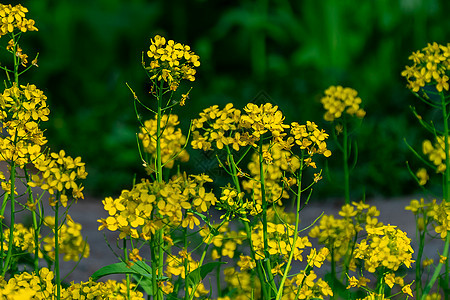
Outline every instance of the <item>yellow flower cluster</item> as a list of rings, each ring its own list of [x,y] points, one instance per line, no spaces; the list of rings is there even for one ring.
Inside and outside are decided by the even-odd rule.
[[[441,136],[437,136],[434,146],[431,141],[427,140],[425,140],[422,144],[422,151],[424,155],[428,155],[429,160],[437,167],[436,172],[441,173],[443,173],[446,169],[445,161],[446,157],[445,150],[445,137]]]
[[[299,261],[303,261],[303,257],[302,254],[305,248],[313,246],[312,245],[307,236],[302,237],[298,236],[294,244],[295,227],[291,225],[279,224],[268,222],[267,221],[268,243],[269,249],[267,249],[270,255],[276,256],[280,256],[285,258],[289,257],[291,251],[294,251],[293,259]],[[251,238],[253,247],[255,254],[255,259],[265,259],[264,245],[263,226],[261,222],[253,227]]]
[[[13,241],[14,246],[21,249],[21,250],[29,253],[33,253],[35,248],[34,229],[25,227],[22,223],[18,223],[14,225],[14,229],[13,236],[14,236]],[[7,252],[9,242],[10,230],[6,229],[3,233],[3,250]]]
[[[284,292],[282,298],[283,300],[306,299],[326,299],[331,296],[333,296],[333,292],[330,286],[323,279],[319,278],[315,272],[311,270],[308,272],[302,271],[291,279],[287,279],[284,288]]]
[[[224,146],[229,146],[237,151],[241,148],[254,143],[255,139],[250,138],[249,133],[241,134],[241,128],[240,123],[241,115],[241,111],[233,107],[233,103],[228,103],[223,110],[219,110],[218,104],[205,109],[199,114],[200,118],[192,120],[193,139],[191,143],[194,149],[212,150],[211,146],[214,145],[218,149],[223,149]]]
[[[47,191],[52,195],[56,193],[60,193],[60,199],[61,203],[65,208],[67,205],[68,197],[65,193],[70,190],[72,191],[72,195],[75,199],[84,198],[82,191],[84,189],[81,184],[77,184],[78,180],[86,178],[87,174],[85,170],[85,163],[81,161],[81,157],[77,157],[74,159],[66,154],[64,150],[62,150],[58,153],[52,153],[48,156],[41,154],[33,161],[34,165],[39,172],[39,174],[32,175],[32,182],[28,182],[30,186],[35,187],[37,186]],[[52,205],[56,204],[52,196],[50,200]]]
[[[434,198],[430,203],[426,203],[423,198],[419,200],[421,201],[415,199],[411,200],[409,205],[404,208],[410,211],[416,215],[420,216],[418,220],[418,229],[422,231],[424,230],[426,225],[432,222],[435,230],[437,234],[440,234],[441,238],[445,239],[450,228],[450,204],[444,200],[439,204]]]
[[[81,224],[74,222],[71,217],[67,214],[67,223],[59,226],[59,253],[63,255],[64,261],[77,261],[80,259],[80,255],[85,258],[89,257],[90,249],[89,244],[82,238],[81,231],[82,227]],[[55,258],[55,241],[54,236],[46,236],[43,240],[43,248],[49,257],[54,260]],[[48,216],[44,218],[44,225],[48,226],[54,233],[55,223],[55,218],[52,216]]]
[[[412,259],[413,250],[410,244],[411,240],[407,237],[406,233],[395,227],[397,226],[385,225],[386,226],[367,228],[368,237],[356,245],[354,256],[357,259],[363,259],[365,268],[368,272],[373,273],[380,267],[395,271],[402,265],[405,265],[409,269],[414,261]]]
[[[274,106],[270,103],[262,104],[259,106],[252,103],[248,103],[244,109],[246,113],[245,115],[242,115],[240,122],[241,127],[249,130],[250,135],[256,139],[256,140],[260,140],[266,132],[270,132],[274,140],[278,141],[282,140],[283,136],[285,135],[284,130],[290,126],[286,124],[283,124],[284,118],[282,111],[278,110],[278,106]]]
[[[300,160],[289,151],[282,149],[279,144],[273,144],[271,145],[263,145],[263,151],[266,155],[264,166],[263,164],[265,175],[265,192],[268,203],[277,203],[281,205],[281,199],[288,199],[289,195],[287,189],[295,183],[295,178],[285,179],[290,182],[282,187],[281,183],[285,173],[295,173],[300,167]],[[259,155],[256,153],[252,153],[251,160],[248,165],[248,169],[250,173],[251,179],[242,181],[242,188],[252,195],[260,209],[255,212],[258,213],[261,211],[262,200],[261,189]]]
[[[219,210],[225,210],[226,214],[220,218],[225,218],[228,220],[235,218],[237,216],[243,220],[248,221],[247,215],[255,215],[259,214],[262,210],[261,205],[248,200],[244,199],[244,192],[238,193],[237,190],[229,185],[222,188],[221,196],[216,204],[216,208]]]
[[[434,226],[436,233],[440,235],[442,239],[445,239],[450,229],[450,202],[444,200],[439,204],[436,203],[436,200],[433,200],[428,211],[427,212],[427,216],[433,218],[433,219],[437,225]]]
[[[14,85],[4,91],[0,96],[0,121],[6,134],[5,136],[0,137],[0,151],[1,153],[0,160],[4,161],[15,162],[16,165],[22,166],[36,159],[40,154],[41,148],[47,141],[43,134],[43,132],[39,127],[40,121],[48,121],[48,116],[50,111],[46,103],[47,98],[42,91],[38,89],[34,85],[20,86]]]
[[[211,205],[215,205],[217,200],[212,192],[207,192],[203,183],[213,181],[206,175],[190,175],[189,177],[183,176],[179,176],[167,182],[158,183],[144,180],[140,183],[135,185],[131,191],[127,190],[123,190],[119,198],[115,199],[109,197],[103,200],[104,209],[108,212],[109,216],[105,219],[97,220],[101,223],[99,230],[106,228],[111,231],[120,230],[120,238],[124,238],[128,236],[149,240],[156,230],[161,229],[166,226],[176,227],[180,226],[193,228],[195,224],[197,227],[200,223],[195,214],[184,214],[188,210],[194,210],[201,213],[206,212]]]
[[[177,115],[170,114],[170,115],[161,115],[161,132],[160,136],[161,154],[161,160],[164,167],[169,168],[173,167],[175,159],[185,162],[189,160],[189,154],[184,148],[186,141],[186,137],[182,134],[181,129],[176,127],[180,123]],[[153,160],[156,160],[156,153],[157,121],[157,117],[155,114],[155,119],[145,121],[138,136],[142,142],[145,152],[151,154]],[[153,173],[151,167],[147,166],[148,173]]]
[[[20,274],[16,274],[7,281],[0,276],[0,298],[8,300],[25,299],[40,299],[45,300],[50,299],[54,299],[54,296],[56,287],[53,283],[54,273],[47,268],[40,269],[38,274],[24,272]]]
[[[323,215],[320,221],[319,225],[314,226],[309,233],[310,238],[317,238],[319,243],[326,246],[330,249],[333,249],[334,261],[338,262],[341,258],[347,254],[352,246],[355,235],[362,231],[364,224],[366,228],[382,226],[382,223],[378,222],[377,217],[380,213],[375,206],[371,206],[362,202],[352,202],[352,205],[348,204],[344,205],[339,212],[339,214],[343,219],[337,219],[332,215]]]
[[[150,65],[146,68],[151,74],[150,80],[164,81],[167,82],[171,90],[174,91],[178,88],[180,82],[183,78],[194,82],[196,72],[195,68],[200,66],[199,56],[192,51],[188,45],[183,45],[172,40],[167,40],[163,37],[156,35],[151,41],[150,49],[147,51],[147,55],[151,60]]]
[[[311,163],[311,158],[314,154],[318,154],[323,155],[327,157],[331,156],[331,150],[327,149],[326,140],[330,136],[323,130],[318,129],[318,126],[313,122],[307,121],[306,125],[301,125],[296,122],[291,123],[290,128],[291,128],[290,133],[292,137],[287,139],[287,143],[290,144],[295,141],[295,144],[298,145],[301,150],[307,150],[309,157],[305,162],[307,164]],[[315,168],[315,164],[311,166]],[[291,145],[287,148],[290,149]]]
[[[301,125],[294,121],[291,125],[283,124],[284,118],[282,112],[278,110],[278,107],[268,103],[258,106],[250,102],[244,109],[244,114],[239,110],[233,107],[233,104],[229,103],[221,111],[216,104],[204,110],[200,114],[200,118],[193,120],[192,131],[193,129],[193,139],[191,143],[193,149],[212,150],[211,146],[215,145],[216,149],[223,149],[225,145],[237,151],[241,148],[249,145],[256,146],[256,142],[260,141],[266,133],[270,132],[272,140],[272,146],[278,144],[282,149],[291,150],[295,143],[303,150],[308,150],[308,155],[321,154],[328,158],[332,152],[326,148],[326,140],[328,137],[324,130],[319,130],[315,123],[308,121],[306,125]],[[269,164],[273,158],[267,148],[265,152],[265,161]],[[312,161],[310,156],[305,162],[307,164]],[[290,136],[287,132],[289,128]]]
[[[53,285],[54,273],[47,268],[43,268],[39,270],[38,274],[25,272],[15,275],[7,281],[0,276],[0,298],[7,300],[15,300],[19,299],[28,300],[43,299],[41,300],[55,299],[56,285]],[[127,299],[136,300],[143,300],[143,294],[136,290],[136,285],[131,282],[130,298],[127,297],[127,292],[126,281],[118,282],[111,280],[104,282],[95,282],[91,280],[87,282],[73,283],[68,287],[61,289],[61,299],[68,300],[98,299],[123,300]]]
[[[185,276],[199,267],[199,263],[193,259],[190,253],[185,250],[181,250],[178,255],[179,256],[173,255],[167,258],[166,265],[166,274],[170,279],[174,276],[179,276],[185,280]]]
[[[413,296],[411,288],[411,284],[405,285],[403,277],[397,276],[392,272],[386,272],[383,277],[385,284],[389,286],[392,289],[394,286],[396,284],[402,287],[402,293],[410,295],[412,298]],[[353,287],[366,287],[370,280],[362,276],[358,279],[353,276],[350,278],[349,276],[349,285],[347,286],[347,290]],[[367,296],[362,299],[385,299],[383,295],[379,295],[372,291],[370,291]]]
[[[340,118],[344,112],[352,116],[356,115],[357,117],[362,119],[366,113],[360,106],[361,102],[361,98],[357,96],[357,91],[351,88],[339,86],[330,86],[325,92],[325,96],[320,100],[326,112],[323,118],[327,121],[333,121]]]
[[[61,295],[61,299],[70,300],[98,299],[119,300],[124,300],[128,299],[133,300],[143,300],[144,298],[143,293],[136,289],[136,284],[130,282],[129,299],[127,295],[127,290],[126,281],[118,282],[113,280],[109,280],[105,282],[97,282],[90,280],[87,282],[73,283],[67,288],[62,291]]]
[[[35,21],[31,19],[26,19],[25,15],[28,11],[28,9],[24,7],[20,4],[13,6],[9,4],[8,5],[0,4],[0,37],[13,32],[15,28],[19,29],[22,32],[31,31],[35,31],[39,30],[35,26]]]
[[[407,87],[414,92],[418,92],[423,87],[429,84],[434,85],[437,91],[441,92],[444,90],[448,91],[449,89],[448,77],[447,73],[450,67],[450,43],[446,46],[437,44],[435,41],[433,44],[428,43],[426,47],[411,54],[408,59],[414,62],[412,66],[406,66],[404,71],[400,74],[408,81]]]

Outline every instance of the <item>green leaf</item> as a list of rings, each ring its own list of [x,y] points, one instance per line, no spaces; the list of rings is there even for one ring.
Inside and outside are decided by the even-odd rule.
[[[215,267],[221,264],[227,264],[224,262],[210,262],[212,263],[207,263],[196,269],[188,274],[186,280],[188,285],[195,285],[205,278],[207,274],[211,272]]]
[[[133,274],[133,277],[140,288],[142,288],[147,295],[153,295],[153,293],[152,282],[151,277],[143,276],[139,276],[135,274]]]
[[[109,275],[116,274],[134,274],[146,277],[147,278],[151,277],[151,267],[144,262],[139,261],[130,266],[128,266],[125,262],[121,262],[112,264],[105,266],[93,273],[91,277],[93,280],[97,280],[102,277]]]

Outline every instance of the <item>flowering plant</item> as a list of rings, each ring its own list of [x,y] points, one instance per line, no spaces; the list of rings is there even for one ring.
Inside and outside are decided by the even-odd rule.
[[[139,156],[147,175],[116,197],[107,197],[102,201],[107,217],[98,219],[99,229],[118,233],[118,262],[100,268],[86,281],[64,285],[60,273],[61,259],[78,261],[89,254],[91,247],[81,235],[81,225],[75,222],[68,213],[69,207],[84,198],[82,181],[88,174],[80,157],[72,158],[63,150],[53,152],[48,147],[42,124],[49,120],[50,112],[44,92],[31,84],[19,84],[19,77],[37,64],[37,55],[29,65],[28,57],[18,44],[23,33],[37,30],[34,21],[26,18],[28,10],[21,5],[0,5],[0,36],[10,36],[6,50],[12,59],[12,66],[1,65],[6,75],[5,88],[0,95],[0,120],[3,130],[0,136],[0,160],[6,164],[8,172],[0,173],[0,184],[4,193],[0,217],[0,296],[4,299],[145,299],[221,299],[383,299],[413,297],[413,292],[422,299],[439,299],[440,295],[431,292],[435,284],[448,295],[448,264],[450,208],[447,201],[450,190],[450,167],[448,135],[448,47],[432,44],[410,56],[414,63],[403,72],[412,91],[426,103],[443,111],[443,129],[425,121],[413,110],[422,125],[435,135],[436,142],[426,141],[422,144],[424,158],[411,148],[425,164],[443,177],[443,201],[412,200],[406,208],[416,216],[419,248],[416,254],[406,233],[396,226],[379,222],[379,209],[362,201],[350,201],[348,160],[350,155],[349,126],[355,119],[362,119],[366,113],[355,90],[338,86],[329,87],[321,101],[326,111],[323,119],[334,123],[332,134],[343,153],[345,174],[345,202],[337,216],[321,215],[312,224],[302,225],[299,219],[310,200],[312,189],[322,178],[321,161],[333,158],[328,133],[312,121],[287,123],[281,108],[270,103],[248,103],[241,109],[228,102],[223,108],[216,105],[203,109],[191,123],[188,132],[182,132],[176,109],[185,106],[192,88],[186,89],[184,83],[194,82],[200,59],[190,47],[158,35],[150,40],[149,49],[142,56],[142,65],[151,84],[150,101],[142,100],[129,85],[139,126],[136,136]],[[189,160],[188,145],[200,154],[213,152],[217,164],[225,176],[219,179],[213,174],[189,174],[180,170],[179,164]],[[439,263],[423,258],[425,236],[432,233],[445,242]],[[429,177],[424,168],[414,175],[420,185],[425,185]],[[120,282],[109,280],[102,283],[99,279],[112,274],[123,274],[125,279]],[[20,213],[31,217],[31,227],[16,222]],[[44,200],[52,209],[52,215],[44,215]],[[414,267],[416,280],[409,279],[406,272]],[[422,281],[426,269],[430,275],[429,281]],[[19,184],[24,184],[25,193],[20,193]],[[342,144],[336,137],[342,133]],[[293,209],[286,208],[290,200]]]

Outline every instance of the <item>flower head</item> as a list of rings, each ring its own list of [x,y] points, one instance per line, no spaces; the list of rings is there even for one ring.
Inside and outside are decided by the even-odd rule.
[[[168,41],[163,37],[157,35],[151,40],[151,44],[147,52],[147,56],[151,59],[149,66],[146,68],[151,75],[150,79],[153,80],[167,82],[171,91],[175,91],[178,87],[181,80],[186,79],[193,82],[195,79],[196,68],[200,66],[199,56],[192,51],[189,46],[169,40]]]
[[[363,118],[366,113],[360,106],[361,102],[361,98],[357,96],[357,91],[351,88],[339,86],[330,86],[325,92],[325,96],[320,100],[326,112],[323,118],[328,121],[333,121],[340,118],[344,112],[352,116],[355,115],[359,118]]]
[[[431,85],[435,87],[438,92],[447,91],[449,90],[449,80],[448,73],[450,65],[450,51],[449,44],[445,45],[440,45],[435,42],[433,43],[428,43],[427,46],[411,54],[408,59],[412,61],[412,66],[406,66],[401,75],[407,79],[407,87],[414,92],[418,92],[419,90],[427,85]]]
[[[35,27],[35,21],[31,19],[26,19],[25,16],[28,11],[29,10],[20,4],[13,6],[9,4],[8,5],[0,4],[0,37],[7,34],[13,33],[16,28],[21,32],[31,31],[35,31],[39,30]]]

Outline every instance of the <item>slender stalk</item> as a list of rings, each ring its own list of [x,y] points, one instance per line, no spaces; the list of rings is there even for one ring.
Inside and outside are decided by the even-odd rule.
[[[32,206],[34,208],[31,212],[32,216],[32,220],[34,232],[35,250],[34,257],[33,262],[34,260],[34,270],[37,274],[39,270],[39,240],[40,226],[38,225],[36,213],[36,205],[38,205],[38,203],[34,200],[31,188],[27,184],[28,201]],[[26,182],[28,183],[30,180],[27,169],[26,165],[23,169],[24,171]],[[40,214],[40,219],[42,219],[42,217]]]
[[[208,240],[206,243],[205,248],[199,261],[198,268],[200,268],[203,264],[203,262],[206,256],[207,251],[212,240],[213,236],[214,235],[210,235]],[[190,300],[194,300],[193,299],[195,295],[195,292],[197,289],[200,283],[200,281],[196,283],[192,290],[192,292],[190,296],[189,297]],[[221,225],[219,225],[220,228],[225,221],[226,220],[223,220]],[[217,286],[220,287],[220,284]]]
[[[14,63],[14,81],[17,85],[18,87],[19,83],[19,72],[18,70],[20,62],[19,61],[19,57],[16,55],[17,51],[18,44],[17,43],[16,35],[12,34],[12,38],[14,43],[14,51],[13,55]]]
[[[450,193],[450,158],[449,133],[448,120],[449,116],[447,112],[447,103],[443,92],[440,92],[443,114],[444,125],[445,149],[445,160],[446,166],[445,175],[444,196],[444,201],[449,201]],[[445,275],[443,281],[445,287],[448,288],[449,278],[448,269],[449,271],[449,261],[448,258],[445,262],[446,277]],[[449,251],[448,234],[449,236],[450,232],[447,232],[447,237],[444,252],[448,253]],[[448,294],[446,290],[445,295],[445,299],[448,300]],[[448,257],[447,254],[443,256]]]
[[[248,222],[242,221],[244,222],[245,230],[247,235],[247,239],[249,240],[250,247],[252,259],[256,262],[257,268],[258,278],[260,279],[262,292],[263,296],[263,299],[270,299],[269,295],[269,291],[267,285],[263,282],[265,278],[265,276],[263,270],[263,266],[260,259],[256,259],[256,257],[251,238],[251,230]]]
[[[13,161],[10,166],[11,168],[10,173],[10,183],[11,187],[9,196],[10,200],[11,213],[10,220],[10,233],[9,238],[7,255],[5,261],[1,275],[3,277],[5,277],[5,275],[8,269],[11,262],[12,255],[14,244],[14,235],[15,215],[16,211],[15,210],[15,197],[14,193],[15,189],[15,177],[16,173],[15,168],[15,162]]]
[[[56,288],[57,294],[56,295],[58,300],[60,299],[61,287],[60,273],[59,256],[59,197],[59,192],[57,195],[55,207],[55,215],[54,230],[55,250],[55,273],[56,279],[55,277]]]
[[[263,299],[269,299],[269,293],[267,285],[263,284],[263,279],[265,279],[262,263],[256,257],[251,237],[251,229],[248,221],[243,221],[247,237],[250,247],[250,252],[252,259],[256,262],[257,268],[257,273],[261,283],[261,288],[263,296]],[[226,146],[227,152],[227,160],[230,166],[230,168],[232,179],[238,193],[239,195],[241,192],[241,190],[237,173],[237,166],[235,162],[232,154],[228,146]]]
[[[304,159],[300,160],[300,165],[299,172],[297,176],[297,184],[298,188],[296,196],[296,216],[294,236],[293,240],[290,254],[285,269],[284,273],[279,286],[280,286],[276,296],[276,300],[280,300],[282,296],[284,284],[286,280],[289,273],[292,261],[296,243],[298,236],[298,229],[300,221],[301,201],[302,187],[301,189],[302,175],[303,164],[303,160]]]
[[[334,288],[336,280],[336,268],[335,251],[335,247],[331,247],[331,280],[330,287],[333,291],[334,289]],[[334,299],[335,294],[333,292],[333,296],[332,294],[331,299]]]
[[[126,238],[124,238],[123,241],[123,248],[124,260],[127,265],[129,264],[129,262],[127,250]],[[130,289],[130,274],[126,274],[126,279],[127,295],[127,299],[130,300],[131,300]]]
[[[150,243],[151,259],[152,269],[151,267],[152,275],[152,285],[153,299],[156,299],[155,296],[156,291],[158,287],[157,284],[157,268],[152,267],[157,264],[156,259],[156,251],[155,243],[154,239],[151,239]]]
[[[187,241],[187,227],[183,229],[183,249],[186,249],[187,252],[187,248],[188,244]],[[188,272],[188,262],[187,258],[184,258],[183,261],[184,268],[185,274],[185,278],[187,278]],[[184,299],[187,300],[189,295],[189,287],[186,281],[185,283],[185,294]]]
[[[259,153],[260,179],[261,189],[262,207],[263,211],[262,214],[264,248],[265,261],[266,265],[266,272],[269,278],[269,284],[271,288],[267,291],[269,292],[269,299],[271,296],[271,289],[273,289],[275,291],[277,290],[271,270],[272,270],[271,266],[270,257],[268,250],[269,246],[268,246],[267,223],[267,211],[268,205],[266,197],[265,186],[265,179],[263,159],[263,140],[261,136],[259,143]]]
[[[10,197],[11,212],[10,221],[10,232],[8,249],[7,256],[5,262],[4,267],[1,274],[4,277],[8,269],[11,262],[11,258],[13,249],[14,235],[13,236],[14,231],[15,219],[15,197],[14,193],[15,189],[15,177],[16,173],[15,168],[15,164],[14,159],[10,165],[11,169],[10,182],[11,186]],[[13,55],[14,69],[14,82],[18,85],[19,72],[18,71],[19,63],[18,59],[20,59],[16,56],[18,44],[17,46],[16,34],[11,34],[14,45]],[[17,129],[14,140],[14,146],[17,142]]]
[[[416,285],[416,297],[420,299],[422,292],[422,267],[421,263],[422,261],[423,251],[425,243],[425,231],[421,232],[419,232],[415,235],[419,237],[419,247],[417,256],[416,271],[416,281],[415,279]]]
[[[446,166],[445,175],[445,181],[443,189],[443,194],[445,202],[446,201],[448,201],[448,197],[450,194],[450,166],[449,145],[449,132],[448,123],[447,106],[444,95],[441,92],[442,106],[442,110],[444,122],[444,139],[445,147],[444,145],[445,151],[445,162]]]
[[[162,86],[159,93],[157,97],[157,117],[156,148],[156,164],[157,180],[160,184],[162,181],[162,171],[161,150],[161,128],[162,110],[161,106],[162,100]]]
[[[449,129],[448,124],[447,105],[444,94],[441,91],[440,95],[441,97],[442,111],[444,124],[444,143],[445,159],[446,169],[443,175],[443,201],[448,201],[448,197],[450,194],[450,166],[449,143]],[[430,291],[440,274],[443,264],[444,263],[440,262],[434,271],[430,281],[429,281],[424,290],[421,299],[424,300]],[[445,241],[443,255],[444,257],[448,257],[450,241],[450,232],[448,232]],[[446,288],[448,285],[448,272],[444,280]],[[446,266],[446,270],[448,270],[448,258],[445,262]]]
[[[425,300],[427,296],[440,274],[441,269],[443,265],[444,264],[440,262],[436,268],[433,274],[431,279],[426,286],[420,299]],[[447,234],[444,247],[444,251],[442,255],[442,256],[447,257],[448,257],[449,251],[450,239],[450,235],[448,232]]]
[[[163,85],[164,81],[161,81],[161,85],[159,90],[159,94],[157,97],[157,126],[156,147],[157,177],[157,181],[161,184],[163,181],[162,167],[161,146],[161,137],[162,133],[161,128],[162,113],[162,109]],[[164,260],[163,262],[164,254],[164,250],[162,246],[163,242],[163,229],[159,229],[157,234],[158,264],[158,276],[161,276],[163,273],[163,268]],[[158,300],[163,300],[163,293],[161,289],[157,286],[156,294]]]

